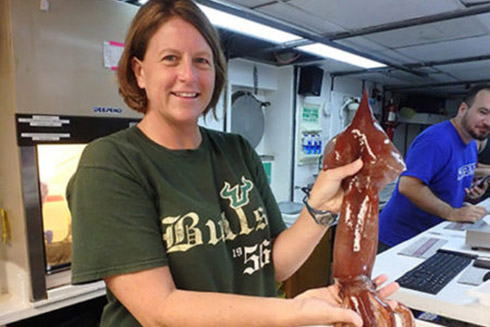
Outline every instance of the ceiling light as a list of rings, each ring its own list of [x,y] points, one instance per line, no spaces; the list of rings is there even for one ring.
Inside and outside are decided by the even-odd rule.
[[[326,45],[318,43],[313,43],[313,44],[302,46],[297,47],[297,49],[317,55],[328,58],[343,62],[363,68],[368,69],[375,68],[386,67],[386,65],[351,53],[342,50]]]
[[[138,3],[142,5],[143,5],[150,0],[138,0]]]
[[[200,5],[198,5],[200,8],[206,15],[213,25],[219,27],[255,37],[264,40],[276,43],[282,43],[291,41],[301,39],[299,36],[289,33],[252,21],[208,7]]]

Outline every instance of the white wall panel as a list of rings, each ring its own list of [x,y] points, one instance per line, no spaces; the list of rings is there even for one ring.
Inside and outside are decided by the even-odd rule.
[[[40,11],[38,0],[24,0],[22,1],[11,1],[12,11],[13,46],[15,60],[15,78],[17,109],[19,113],[61,114],[68,115],[93,115],[93,107],[104,107],[119,108],[123,112],[118,116],[131,117],[140,117],[140,115],[127,107],[118,93],[115,72],[103,66],[103,41],[124,42],[125,33],[138,7],[109,0],[49,0],[49,11]]]

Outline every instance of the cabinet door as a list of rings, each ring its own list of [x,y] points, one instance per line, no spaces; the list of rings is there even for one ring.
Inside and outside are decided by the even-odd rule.
[[[285,294],[286,298],[292,298],[308,289],[321,287],[329,285],[332,283],[331,269],[332,259],[333,235],[331,227],[326,233],[310,256],[300,269],[282,284],[281,289]]]

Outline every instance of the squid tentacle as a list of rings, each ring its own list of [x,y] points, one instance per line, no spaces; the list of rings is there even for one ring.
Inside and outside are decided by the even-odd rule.
[[[414,318],[410,309],[404,305],[400,303],[398,303],[398,305],[395,309],[395,310],[396,315],[400,318],[400,327],[415,327],[415,322]]]
[[[378,326],[385,326],[392,327],[396,326],[396,321],[394,313],[394,311],[388,304],[381,300],[377,294],[378,293],[376,293],[371,296],[371,300],[373,304],[373,305],[376,309]]]

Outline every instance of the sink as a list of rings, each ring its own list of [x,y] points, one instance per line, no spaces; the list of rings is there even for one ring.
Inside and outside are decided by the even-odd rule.
[[[287,201],[282,201],[278,203],[278,204],[280,211],[284,214],[298,214],[301,212],[303,205],[303,204],[295,202]]]
[[[303,207],[303,204],[295,202],[285,201],[283,201],[278,203],[279,208],[282,214],[283,221],[284,221],[287,227],[290,227],[296,220],[298,218],[301,211]]]

